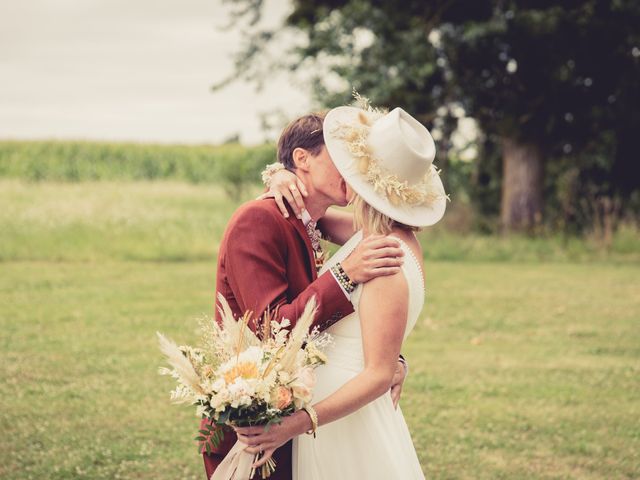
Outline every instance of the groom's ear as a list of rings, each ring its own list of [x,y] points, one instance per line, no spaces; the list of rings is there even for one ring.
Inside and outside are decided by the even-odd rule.
[[[302,171],[307,172],[309,171],[309,162],[310,156],[309,151],[303,148],[298,147],[293,150],[292,154],[293,160],[296,170],[299,169]]]

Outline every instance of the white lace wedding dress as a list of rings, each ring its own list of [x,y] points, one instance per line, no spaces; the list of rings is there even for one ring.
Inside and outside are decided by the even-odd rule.
[[[394,409],[390,394],[386,393],[354,413],[319,428],[315,439],[309,435],[302,435],[293,440],[293,480],[397,480],[425,479],[405,421],[400,409]],[[358,308],[362,287],[358,286],[351,296],[355,311],[326,330],[333,336],[333,343],[327,350],[328,362],[317,369],[317,383],[314,393],[313,404],[329,396],[361,371],[364,366],[362,338]],[[404,336],[406,338],[416,323],[424,302],[424,282],[420,265],[411,250],[404,242],[399,241],[405,254],[402,270],[408,282],[409,292],[408,318]],[[358,232],[323,266],[323,271],[347,257],[362,239],[362,233]]]

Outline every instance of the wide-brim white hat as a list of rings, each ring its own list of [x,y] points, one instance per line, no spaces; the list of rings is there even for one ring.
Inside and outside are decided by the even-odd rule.
[[[326,116],[322,127],[326,147],[337,169],[349,186],[372,207],[396,221],[410,226],[421,227],[433,225],[443,217],[446,207],[447,197],[437,169],[433,164],[435,156],[435,144],[427,128],[402,109],[397,108],[388,113],[346,106],[333,108]]]

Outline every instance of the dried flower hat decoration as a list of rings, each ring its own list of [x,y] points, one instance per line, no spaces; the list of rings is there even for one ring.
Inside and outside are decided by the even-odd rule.
[[[435,156],[435,145],[427,129],[400,107],[390,111],[372,107],[368,99],[354,92],[356,106],[335,108],[328,113],[324,122],[325,143],[335,165],[348,184],[368,203],[386,215],[404,224],[415,226],[425,226],[432,225],[441,219],[445,211],[447,198],[438,170],[432,163]]]

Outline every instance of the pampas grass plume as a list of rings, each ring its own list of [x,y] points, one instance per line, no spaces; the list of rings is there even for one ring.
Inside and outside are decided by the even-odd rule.
[[[167,358],[168,363],[172,366],[182,383],[187,385],[195,391],[202,392],[199,382],[199,377],[191,363],[175,343],[163,335],[159,332],[156,332],[159,341],[160,349]]]

